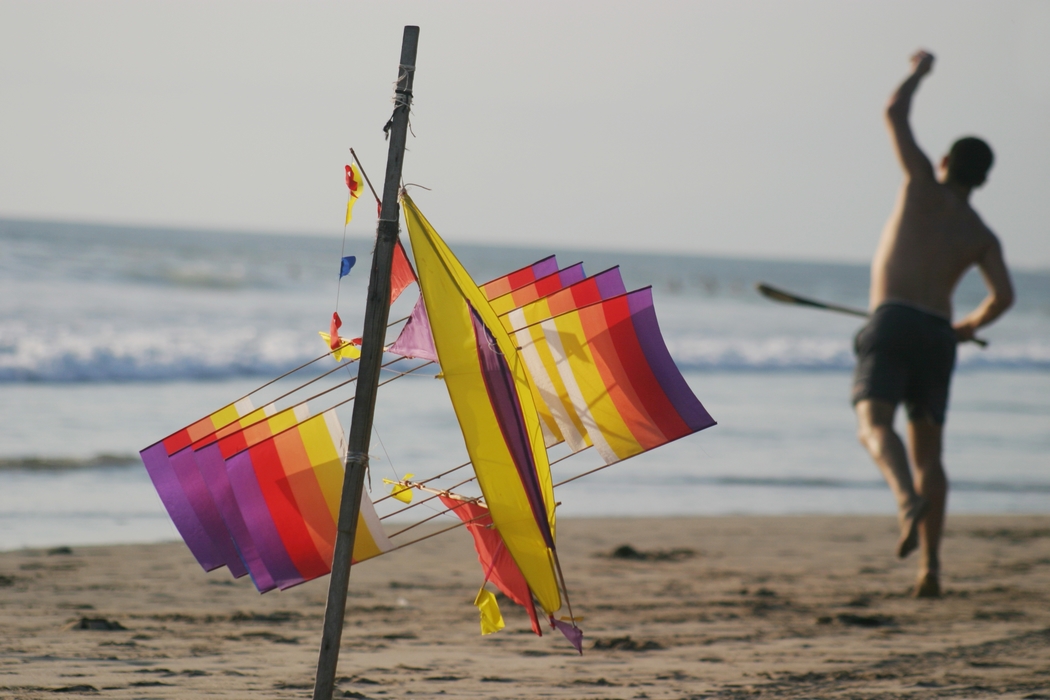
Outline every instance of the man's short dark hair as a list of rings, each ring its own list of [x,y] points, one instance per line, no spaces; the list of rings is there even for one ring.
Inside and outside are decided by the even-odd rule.
[[[948,154],[947,175],[947,181],[970,187],[978,187],[984,183],[988,172],[994,161],[994,155],[987,142],[975,137],[969,136],[958,139],[952,146]]]

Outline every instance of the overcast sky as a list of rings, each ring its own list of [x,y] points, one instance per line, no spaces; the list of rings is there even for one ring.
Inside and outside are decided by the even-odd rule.
[[[389,115],[404,24],[421,26],[415,99],[404,179],[432,188],[413,195],[423,211],[449,241],[856,261],[869,259],[901,179],[881,120],[885,100],[907,73],[909,53],[924,46],[939,58],[914,103],[913,122],[920,144],[935,159],[961,134],[983,135],[996,151],[997,165],[973,203],[1004,242],[1009,262],[1028,268],[1050,268],[1050,2],[879,1],[747,2],[432,2],[0,2],[0,217],[10,217],[341,235],[346,192],[341,173],[353,145],[374,181],[381,180],[387,151],[381,128]],[[372,207],[359,205],[351,233],[373,234]]]

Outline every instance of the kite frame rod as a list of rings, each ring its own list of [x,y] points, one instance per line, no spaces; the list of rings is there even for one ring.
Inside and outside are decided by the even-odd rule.
[[[332,354],[333,351],[329,351],[275,378],[268,381],[239,398],[223,407],[224,408],[232,405],[257,393],[263,389],[281,380]],[[294,390],[274,400],[276,401],[287,396],[297,390],[332,373],[333,369],[301,385]],[[387,328],[408,320],[411,316],[407,316],[388,323]],[[349,364],[357,361],[357,360],[349,360]]]
[[[401,549],[442,534],[446,533],[474,522],[486,516],[485,514],[474,517],[467,521],[462,521],[446,528],[405,543],[396,546],[383,553],[389,553]]]
[[[381,521],[400,514],[412,508],[423,504],[433,500],[446,493],[450,493],[450,489],[457,488],[476,480],[476,475],[453,485],[446,490],[441,491],[421,486],[419,488],[434,492],[436,495],[429,496],[413,503],[409,504],[405,507],[390,513],[379,518]],[[405,481],[399,481],[395,484],[404,485],[408,485]],[[394,534],[400,534],[400,532]]]
[[[695,434],[701,431],[694,431],[685,434],[646,450],[641,451],[618,460],[614,462],[608,463],[581,473],[552,485],[553,489],[576,480],[613,466],[621,464],[629,460],[651,451],[685,438]]]
[[[414,483],[422,485],[447,475],[471,465],[470,460],[434,476],[428,478]],[[388,495],[373,501],[373,504],[377,504],[388,499],[393,497],[392,494],[388,494]],[[396,511],[400,513],[404,511]]]
[[[319,361],[332,354],[331,350],[274,378],[257,387],[235,400],[230,402],[218,409],[220,411],[254,395],[263,389]],[[300,385],[294,389],[268,403],[272,403],[282,399],[304,387],[340,369],[343,365],[339,365],[333,370],[328,371]],[[389,323],[387,328],[408,320],[411,317],[407,316]],[[348,362],[349,365],[357,361],[356,359]]]
[[[419,34],[419,26],[404,26],[397,80],[395,84],[394,110],[388,125],[389,147],[380,216],[370,274],[357,385],[349,437],[336,539],[313,696],[313,700],[331,700],[335,689],[335,679],[344,621],[353,547],[368,461],[368,454],[383,351],[382,342],[389,315],[390,285],[393,256],[398,239],[400,212],[398,198],[407,136]]]
[[[448,507],[416,522],[409,525],[394,533],[388,535],[389,540],[396,537],[429,521],[447,514],[453,512],[467,503],[477,503],[482,500],[482,496],[466,498],[468,497],[457,496],[450,491],[443,491],[439,492],[433,489],[426,489],[426,487],[419,487],[436,493],[430,498],[438,498],[442,496],[454,497],[462,502],[453,507]]]
[[[381,204],[380,198],[371,182],[363,165],[352,147],[349,150],[354,161],[358,166],[375,199],[377,203]]]

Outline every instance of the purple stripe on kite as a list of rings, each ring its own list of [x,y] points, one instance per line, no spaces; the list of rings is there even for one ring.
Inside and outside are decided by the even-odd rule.
[[[242,560],[246,565],[252,580],[259,592],[266,592],[275,588],[276,584],[266,568],[242,516],[232,489],[224,460],[217,443],[212,443],[194,452],[198,468],[210,492]]]
[[[609,299],[626,293],[626,288],[621,277],[618,265],[600,273],[594,277],[599,293],[602,299]]]
[[[535,519],[548,547],[554,548],[554,538],[550,528],[533,457],[512,374],[502,355],[498,350],[494,339],[472,307],[471,314],[482,375],[493,410],[527,496]]]
[[[629,293],[627,298],[632,320],[638,340],[652,370],[668,398],[680,416],[693,432],[699,431],[717,424],[693,393],[675,364],[663,340],[657,320],[653,303],[651,287]]]
[[[586,278],[586,274],[583,268],[583,263],[581,262],[559,271],[559,278],[562,288],[566,287],[581,281]]]
[[[171,465],[163,442],[159,442],[141,451],[140,456],[160,498],[179,533],[202,568],[207,572],[223,566],[224,562],[188,500]]]
[[[188,447],[174,453],[169,457],[172,468],[190,505],[195,512],[207,535],[211,540],[217,553],[236,579],[245,575],[247,571],[234,545],[229,531],[226,526],[211,494],[198,468],[192,448]]]
[[[537,279],[553,274],[558,271],[558,264],[555,256],[548,257],[532,265],[533,276]]]
[[[258,483],[248,449],[231,457],[227,462],[227,471],[232,489],[246,526],[251,531],[256,548],[273,580],[279,588],[284,589],[301,583],[305,580],[293,563],[278,532]]]

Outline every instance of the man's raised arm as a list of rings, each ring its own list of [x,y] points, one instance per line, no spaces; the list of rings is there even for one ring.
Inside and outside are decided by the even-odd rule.
[[[912,73],[898,88],[891,97],[885,113],[894,147],[903,169],[908,177],[935,179],[934,170],[929,160],[919,147],[912,132],[909,122],[909,116],[912,97],[922,78],[931,71],[934,59],[932,54],[920,50],[911,57]]]

